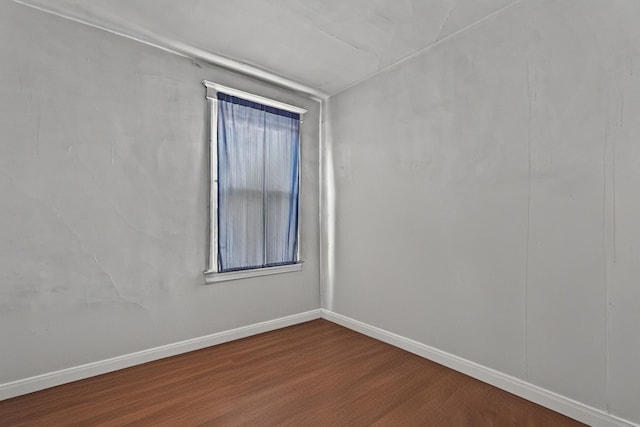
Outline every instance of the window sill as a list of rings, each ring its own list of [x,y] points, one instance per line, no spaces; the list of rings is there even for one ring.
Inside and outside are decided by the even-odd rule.
[[[302,262],[297,262],[299,263],[279,266],[260,268],[255,269],[225,272],[204,271],[206,285],[225,281],[227,281],[262,276],[285,273],[298,271],[302,271]]]

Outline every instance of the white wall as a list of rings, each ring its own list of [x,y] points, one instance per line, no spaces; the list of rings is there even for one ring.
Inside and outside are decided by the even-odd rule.
[[[333,145],[329,148],[336,181],[335,238],[335,270],[331,288],[325,290],[326,305],[335,311],[495,369],[633,421],[640,422],[640,285],[640,120],[640,3],[634,0],[525,0],[330,100]]]
[[[0,257],[0,384],[40,374],[313,309],[319,308],[318,177],[318,103],[213,67],[194,64],[190,60],[4,0],[0,2]],[[305,261],[303,272],[205,286],[208,172],[206,106],[203,78],[309,109],[303,125],[302,204],[302,255]]]

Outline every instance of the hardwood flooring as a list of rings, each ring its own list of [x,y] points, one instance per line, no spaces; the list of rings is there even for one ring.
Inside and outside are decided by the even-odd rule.
[[[0,426],[121,426],[125,425],[176,426],[208,425],[289,426],[571,426],[583,425],[576,421],[440,365],[324,320],[310,322],[60,386],[0,402]]]

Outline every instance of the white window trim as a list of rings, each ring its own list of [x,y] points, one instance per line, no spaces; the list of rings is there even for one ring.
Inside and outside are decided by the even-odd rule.
[[[208,248],[209,252],[207,268],[204,272],[206,285],[224,281],[283,273],[298,271],[302,270],[302,261],[300,255],[300,240],[301,218],[298,214],[298,232],[297,263],[277,266],[225,272],[218,272],[218,239],[217,220],[218,216],[217,195],[218,191],[217,148],[217,126],[218,110],[217,91],[222,92],[226,94],[280,109],[300,114],[302,116],[307,110],[288,104],[204,80],[203,84],[206,88],[206,97],[208,105],[210,126],[209,131],[210,172],[209,181],[210,185],[209,200],[209,215]],[[299,186],[298,195],[300,201],[301,186]]]
[[[298,262],[298,263],[279,266],[233,271],[221,273],[217,272],[205,271],[205,279],[207,284],[210,284],[225,281],[248,278],[269,275],[300,271],[302,270],[302,262]]]

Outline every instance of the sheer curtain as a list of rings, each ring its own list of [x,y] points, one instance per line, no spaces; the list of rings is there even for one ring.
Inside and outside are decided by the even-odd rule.
[[[297,263],[299,186],[299,130],[300,118],[298,114],[263,105],[218,92],[218,267],[220,272],[286,264]]]

